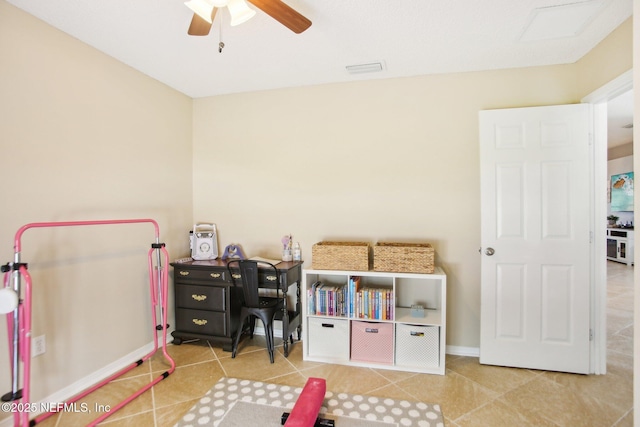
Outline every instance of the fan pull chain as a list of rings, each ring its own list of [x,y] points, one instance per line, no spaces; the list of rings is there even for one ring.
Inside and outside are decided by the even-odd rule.
[[[224,42],[222,40],[222,16],[220,16],[219,36],[219,43],[218,47],[219,53],[222,53],[222,51],[225,46]],[[220,15],[222,15],[221,13]]]

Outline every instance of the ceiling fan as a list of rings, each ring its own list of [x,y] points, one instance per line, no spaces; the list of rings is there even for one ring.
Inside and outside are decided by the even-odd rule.
[[[188,32],[189,35],[200,36],[204,36],[209,34],[215,16],[219,8],[223,7],[227,7],[232,17],[230,25],[234,26],[244,22],[253,16],[256,12],[247,6],[244,0],[190,0],[185,3],[194,13]],[[292,31],[297,34],[301,33],[311,26],[311,21],[280,0],[247,0],[252,4]]]

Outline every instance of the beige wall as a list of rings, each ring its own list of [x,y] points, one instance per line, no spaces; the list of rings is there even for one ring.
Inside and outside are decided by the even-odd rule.
[[[20,226],[31,222],[150,217],[159,221],[163,240],[171,252],[181,255],[187,250],[186,229],[192,220],[191,99],[56,30],[0,0],[0,182],[3,193],[0,211],[0,263],[13,261],[13,237]],[[36,401],[50,395],[150,342],[152,338],[146,274],[146,253],[154,238],[154,229],[149,225],[90,229],[29,230],[24,235],[22,260],[28,263],[34,282],[33,336],[46,335],[47,353],[32,360],[32,398]],[[0,324],[0,383],[3,394],[10,390],[9,369],[5,321],[3,315]]]
[[[631,67],[631,25],[626,23],[604,42],[615,37],[615,55],[609,57],[610,49],[598,49],[577,64],[559,66],[418,77],[269,91],[192,100],[38,21],[0,0],[0,143],[3,149],[0,182],[5,191],[0,216],[0,263],[13,259],[12,238],[19,226],[32,221],[142,217],[157,218],[172,257],[187,255],[186,233],[193,221],[215,221],[220,229],[219,244],[241,243],[250,255],[277,257],[281,235],[292,233],[302,244],[307,267],[311,265],[311,244],[324,239],[428,241],[435,245],[438,261],[449,275],[448,345],[473,348],[479,346],[479,208],[477,114],[483,109],[578,102],[583,96]],[[150,231],[137,229],[29,231],[25,236],[23,257],[35,278],[33,335],[47,335],[47,354],[34,359],[33,400],[41,399],[88,375],[150,341],[145,267],[138,252],[149,247]],[[592,75],[593,65],[603,62],[615,64]],[[0,369],[0,384],[9,384],[8,369]],[[6,352],[0,351],[0,367],[8,366]],[[0,342],[6,342],[5,327],[0,325]]]
[[[633,142],[630,142],[623,145],[617,146],[612,148],[608,150],[607,158],[610,160],[616,159],[622,157],[629,156],[633,155]]]
[[[588,93],[631,68],[631,26],[629,20],[611,35],[615,48],[597,48],[577,64],[348,83],[212,97],[194,100],[194,214],[197,221],[214,221],[218,224],[220,244],[241,243],[249,256],[278,257],[280,236],[290,233],[302,244],[306,267],[311,267],[311,246],[320,240],[425,241],[435,245],[436,258],[448,275],[448,346],[477,348],[479,344],[480,258],[480,213],[478,139],[478,110],[579,102]],[[602,61],[610,65],[592,78],[588,70]]]
[[[629,18],[590,52],[577,62],[577,75],[579,88],[585,94],[589,94],[614,78],[631,69],[633,60],[632,44],[633,18]]]

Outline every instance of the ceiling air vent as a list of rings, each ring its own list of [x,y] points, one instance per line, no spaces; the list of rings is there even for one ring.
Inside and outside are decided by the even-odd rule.
[[[376,72],[383,71],[384,67],[382,62],[374,62],[370,63],[360,64],[346,66],[346,70],[351,74],[358,74]]]

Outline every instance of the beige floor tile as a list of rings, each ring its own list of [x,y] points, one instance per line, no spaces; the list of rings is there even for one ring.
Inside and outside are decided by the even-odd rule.
[[[607,305],[608,308],[613,309],[624,311],[629,313],[633,313],[633,294],[628,292],[623,292],[617,296],[612,298],[608,298]]]
[[[617,419],[627,413],[633,406],[633,378],[629,376],[622,376],[611,373],[604,375],[581,375],[553,372],[545,372],[544,376],[564,386],[576,395],[581,395],[592,399],[598,401],[612,412],[612,416]]]
[[[585,426],[611,426],[619,417],[612,412],[609,407],[598,399],[543,376],[539,377],[513,391],[506,393],[503,397],[504,402],[519,412],[530,417],[541,417],[562,426],[572,427]]]
[[[175,345],[171,344],[167,346],[167,352],[174,361],[177,366],[184,366],[197,363],[216,360],[218,359],[208,342],[204,340],[200,340],[192,343],[187,344]],[[150,359],[152,372],[156,373],[168,370],[170,365],[164,356],[160,348],[157,353]]]
[[[303,370],[323,365],[325,364],[319,362],[303,361],[303,342],[295,341],[294,345],[289,347],[289,355],[287,359],[297,370]],[[276,351],[280,353],[284,358],[284,348],[280,346],[276,347]]]
[[[633,378],[634,375],[633,370],[633,356],[618,352],[609,350],[607,353],[607,373],[612,373],[621,376],[626,377]]]
[[[609,335],[614,334],[623,329],[633,325],[634,318],[633,314],[625,311],[609,309],[607,313],[607,332]]]
[[[280,353],[276,352],[274,356],[274,364],[270,363],[269,355],[265,347],[257,350],[251,351],[245,348],[245,350],[237,354],[236,358],[230,358],[220,359],[220,363],[225,372],[226,376],[254,380],[264,380],[270,378],[274,378],[289,373],[296,372],[294,366]]]
[[[495,427],[557,427],[557,424],[550,421],[535,414],[525,414],[517,410],[500,399],[498,399],[490,403],[481,407],[474,411],[467,414],[456,420],[456,424],[460,427],[484,427],[488,426]]]
[[[100,424],[110,427],[130,427],[149,426],[153,426],[155,422],[155,415],[153,411],[148,411],[112,421],[106,420],[105,422]]]
[[[610,350],[633,356],[633,338],[618,334],[610,336],[607,337],[607,348]]]
[[[292,373],[268,379],[269,383],[277,384],[288,385],[295,387],[303,387],[306,383],[308,378],[304,376],[301,372],[296,371]]]
[[[484,405],[497,398],[498,394],[452,371],[447,370],[446,376],[421,374],[413,376],[396,384],[415,398],[413,400],[440,404],[443,413],[447,418],[455,420],[463,415]]]
[[[478,358],[467,357],[454,360],[446,367],[449,369],[489,389],[498,393],[503,393],[516,388],[525,383],[533,379],[538,373],[530,370],[486,365],[481,365]]]
[[[153,411],[153,404],[152,395],[150,391],[144,393],[117,411],[115,410],[117,405],[149,383],[147,376],[138,376],[108,384],[79,400],[74,405],[70,406],[71,410],[65,411],[57,415],[58,425],[85,425],[108,412],[112,414],[106,419],[112,421],[140,413]]]
[[[628,412],[630,413],[625,414],[615,425],[615,427],[634,427],[633,411]]]
[[[156,427],[172,427],[196,404],[199,399],[194,399],[172,405],[163,407],[156,410]]]
[[[371,394],[371,392],[384,386],[390,384],[390,381],[368,368],[351,367],[340,365],[323,364],[319,366],[302,371],[301,373],[307,377],[314,377],[325,378],[327,382],[327,389],[333,391],[354,394]]]
[[[376,373],[382,376],[392,382],[396,382],[404,380],[413,376],[418,375],[414,372],[400,371],[384,369],[373,369]]]
[[[156,408],[160,408],[182,402],[200,398],[221,378],[225,375],[218,361],[213,361],[189,365],[182,367],[178,367],[174,374],[170,375],[164,380],[158,383],[154,388],[153,392]]]
[[[416,401],[415,397],[410,394],[402,388],[395,384],[390,384],[384,386],[380,388],[371,390],[368,394],[378,396],[378,397],[389,398],[396,400],[403,400]]]

